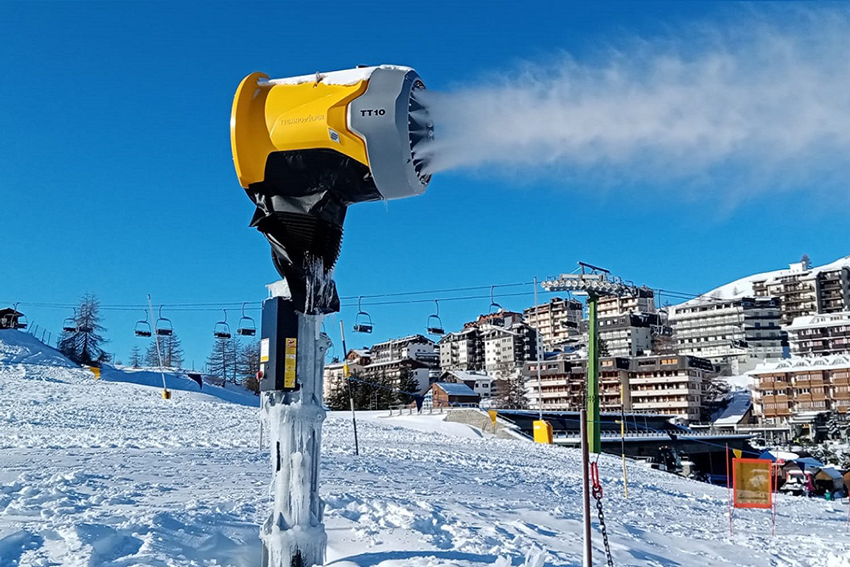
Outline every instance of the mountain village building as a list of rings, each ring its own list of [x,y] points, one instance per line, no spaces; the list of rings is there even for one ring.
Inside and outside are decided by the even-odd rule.
[[[643,313],[648,314],[656,312],[654,291],[646,287],[641,287],[636,289],[634,294],[620,297],[616,296],[604,297],[599,298],[597,305],[597,313],[599,318],[620,316],[635,313]]]
[[[599,389],[601,411],[650,412],[664,414],[691,421],[699,420],[703,397],[710,379],[714,375],[713,364],[706,359],[685,355],[664,355],[660,356],[622,357],[609,357],[600,359]],[[543,410],[580,410],[585,404],[587,360],[569,360],[565,356],[554,359],[540,362],[542,404]],[[537,380],[537,361],[526,363],[523,372],[527,382],[530,405],[535,408],[539,407]]]
[[[564,299],[556,296],[548,302],[524,310],[523,314],[526,323],[537,330],[540,334],[543,346],[546,351],[552,351],[574,343],[581,336],[580,328],[583,317],[584,307],[583,303],[571,298]]]
[[[723,299],[698,298],[670,308],[669,320],[673,330],[678,352],[706,358],[719,365],[733,375],[742,374],[764,360],[777,360],[783,357],[780,303],[776,298],[753,298]]]
[[[812,315],[795,318],[791,325],[786,327],[791,356],[825,356],[850,353],[850,311]]]
[[[753,379],[753,394],[754,413],[760,422],[772,424],[812,422],[816,416],[830,411],[840,414],[847,414],[850,407],[850,355],[795,358],[761,364],[748,373]]]
[[[521,314],[507,311],[501,311],[497,313],[480,316],[477,320],[466,324],[463,331],[447,334],[439,342],[441,370],[485,371],[494,378],[505,379],[519,375],[525,362],[542,357],[543,350],[540,335],[534,328],[523,322]]]
[[[795,318],[821,313],[831,313],[850,311],[850,255],[826,265],[814,268],[810,267],[806,261],[790,264],[789,269],[767,274],[763,277],[753,278],[751,282],[755,297],[775,297],[781,301],[781,324],[790,326]]]

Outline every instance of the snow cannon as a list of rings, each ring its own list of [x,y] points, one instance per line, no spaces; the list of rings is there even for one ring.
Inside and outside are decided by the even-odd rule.
[[[297,310],[327,313],[339,311],[339,301],[333,282],[320,286],[307,285],[307,280],[320,265],[326,277],[339,256],[346,208],[353,203],[404,198],[422,194],[430,181],[424,147],[434,136],[433,124],[421,96],[426,86],[416,72],[408,67],[384,65],[272,80],[264,73],[251,73],[239,85],[233,103],[231,118],[231,141],[234,164],[239,181],[257,208],[250,224],[264,234],[271,245],[274,265],[287,282]],[[322,288],[322,296],[307,298],[307,289]]]

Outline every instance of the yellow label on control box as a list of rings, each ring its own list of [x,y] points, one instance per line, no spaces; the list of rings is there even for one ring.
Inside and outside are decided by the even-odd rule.
[[[285,338],[284,365],[284,388],[289,389],[294,389],[296,386],[296,374],[297,352],[297,338]]]

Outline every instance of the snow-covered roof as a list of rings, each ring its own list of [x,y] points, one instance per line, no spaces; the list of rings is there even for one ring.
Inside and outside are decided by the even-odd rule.
[[[316,72],[312,74],[278,79],[270,79],[265,83],[276,85],[293,85],[305,83],[322,83],[332,85],[353,85],[361,81],[369,79],[375,70],[382,69],[408,71],[413,70],[409,67],[390,65],[379,65],[381,66],[359,67],[354,69],[350,69],[327,72]]]
[[[493,377],[483,372],[468,371],[456,370],[448,370],[447,373],[453,376],[462,381],[474,381],[487,380],[491,381],[495,379]]]
[[[774,361],[766,361],[757,365],[755,369],[746,373],[749,375],[755,375],[782,372],[796,372],[808,370],[829,370],[850,368],[850,355],[832,355],[830,356],[796,357]]]
[[[379,343],[375,343],[372,348],[374,348],[385,345],[396,344],[419,343],[434,345],[434,341],[420,334],[414,334],[403,337],[389,340]]]
[[[796,317],[787,328],[789,330],[797,330],[809,328],[816,328],[834,325],[847,324],[850,320],[850,311],[823,314],[818,314],[806,316]]]
[[[730,399],[727,406],[712,417],[712,423],[715,425],[738,425],[752,406],[751,396],[749,391],[738,391],[730,393]]]
[[[465,384],[461,383],[437,382],[432,385],[438,387],[451,396],[477,396],[479,395]]]
[[[735,299],[754,296],[753,284],[757,282],[778,280],[780,278],[797,274],[805,274],[805,278],[813,277],[822,272],[833,271],[846,267],[850,267],[850,256],[846,256],[830,263],[802,271],[796,263],[792,267],[750,275],[718,287],[680,305],[697,304],[713,301]]]

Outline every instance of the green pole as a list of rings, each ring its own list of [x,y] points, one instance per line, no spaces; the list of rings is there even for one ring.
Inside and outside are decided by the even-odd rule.
[[[599,416],[600,411],[598,378],[599,378],[598,342],[597,319],[597,296],[591,292],[588,296],[588,318],[589,322],[588,335],[587,387],[586,405],[588,425],[587,432],[589,452],[596,453],[601,453],[601,442]]]

